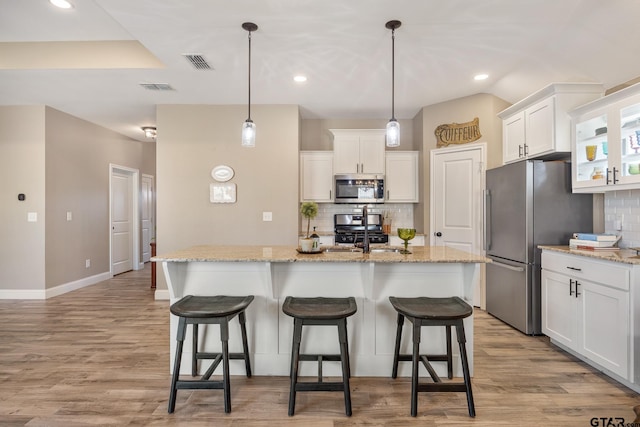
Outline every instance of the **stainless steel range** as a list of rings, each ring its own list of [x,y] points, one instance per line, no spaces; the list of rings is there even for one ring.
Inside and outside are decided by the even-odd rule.
[[[335,214],[334,221],[335,244],[351,244],[362,243],[364,239],[364,232],[365,228],[362,214]],[[382,232],[382,214],[367,214],[368,224],[367,228],[370,244],[388,243],[388,235]]]

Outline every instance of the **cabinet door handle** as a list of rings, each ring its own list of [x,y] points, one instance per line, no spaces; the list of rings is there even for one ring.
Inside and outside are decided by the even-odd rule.
[[[523,155],[523,146],[521,145],[519,145],[519,157],[522,157]]]
[[[329,198],[331,201],[332,197],[332,191],[330,188],[329,193]]]
[[[611,181],[609,178],[609,174],[610,172],[608,167],[606,170],[606,185],[608,185],[612,182]]]
[[[577,299],[579,295],[580,295],[582,294],[578,292],[578,287],[580,284],[576,279],[575,284],[575,296]]]
[[[617,172],[618,172],[615,166],[613,168],[613,184],[615,184],[620,180],[617,177]]]
[[[526,144],[524,144],[524,156],[527,156],[528,154],[528,145]]]
[[[390,197],[390,193],[388,189],[387,191],[387,199],[391,198]]]
[[[578,271],[582,271],[582,269],[580,268],[573,267],[567,266],[566,268],[571,270]]]
[[[570,290],[569,294],[570,296],[574,294],[574,292],[572,286],[574,284],[574,280],[572,279],[570,279],[570,283],[569,290]]]

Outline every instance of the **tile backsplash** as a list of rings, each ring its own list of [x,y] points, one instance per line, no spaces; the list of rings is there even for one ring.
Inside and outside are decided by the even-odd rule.
[[[623,235],[618,245],[621,247],[640,247],[640,190],[626,190],[620,191],[608,192],[604,194],[604,219],[605,233]],[[616,230],[616,222],[620,220],[621,230]]]
[[[333,233],[334,229],[334,214],[357,213],[362,213],[362,205],[341,204],[319,203],[318,205],[319,209],[318,214],[315,218],[311,220],[310,233],[315,225],[317,233],[321,234]],[[396,230],[398,227],[405,228],[410,228],[414,227],[413,211],[413,204],[409,203],[405,204],[396,204],[387,203],[379,205],[369,205],[369,214],[388,214],[392,221],[392,230]],[[307,220],[302,218],[300,229],[302,234],[306,233],[307,224]]]

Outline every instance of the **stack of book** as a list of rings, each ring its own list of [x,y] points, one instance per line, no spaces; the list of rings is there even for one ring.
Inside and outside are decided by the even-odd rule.
[[[619,236],[611,234],[581,233],[574,233],[572,238],[569,242],[570,249],[600,250],[620,250],[616,245],[620,238]]]

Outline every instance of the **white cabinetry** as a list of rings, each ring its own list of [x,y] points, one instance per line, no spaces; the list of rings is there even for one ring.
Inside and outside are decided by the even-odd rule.
[[[304,151],[300,153],[300,201],[333,202],[332,188],[333,184],[333,153],[328,151]]]
[[[334,165],[333,169],[335,174],[385,174],[385,130],[332,129],[331,131],[334,136],[333,142],[334,152]]]
[[[586,257],[543,251],[542,256],[542,330],[553,342],[573,351],[579,356],[615,374],[628,381],[633,381],[632,368],[633,343],[630,333],[631,328],[630,285],[630,268],[624,264],[598,260]]]
[[[587,83],[554,83],[531,95],[497,114],[503,121],[503,162],[508,163],[520,160],[543,157],[553,157],[558,153],[569,153],[571,149],[571,142],[570,119],[567,113],[570,109],[602,96],[604,91],[602,85]]]
[[[598,192],[634,189],[640,188],[640,85],[636,84],[580,107],[570,112],[573,121],[572,136],[574,143],[572,151],[573,192]]]
[[[386,202],[404,202],[415,203],[419,202],[419,181],[418,177],[419,157],[417,151],[390,151],[386,153],[385,181],[386,191]]]

